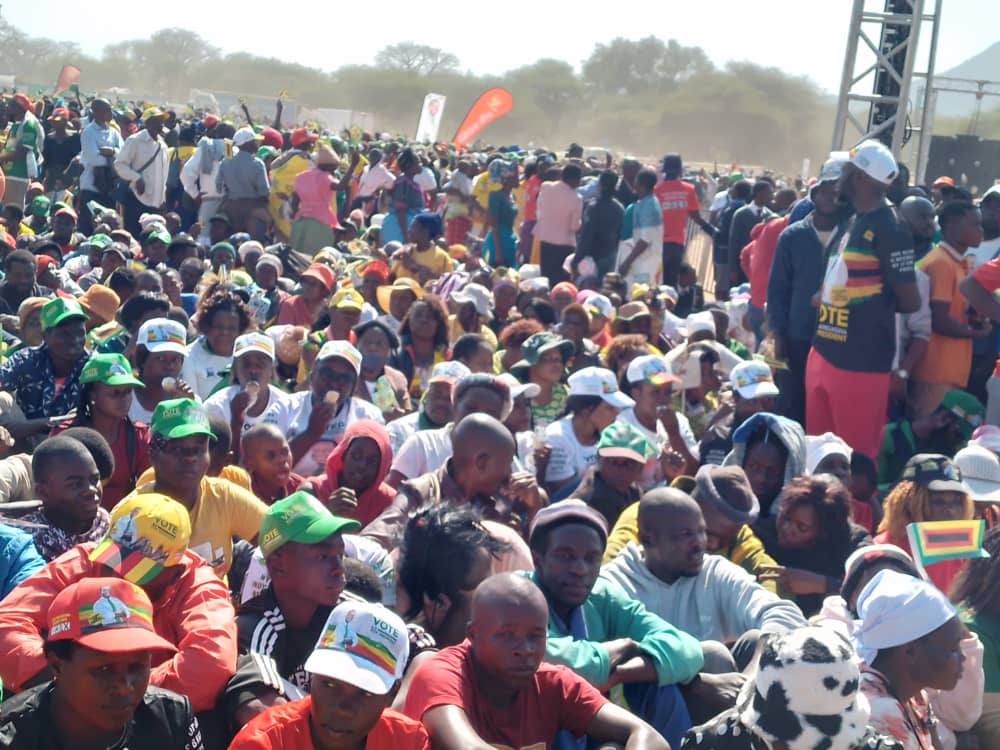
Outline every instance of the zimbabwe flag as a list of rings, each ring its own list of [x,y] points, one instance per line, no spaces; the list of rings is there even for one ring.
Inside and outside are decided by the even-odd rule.
[[[914,559],[921,567],[949,559],[990,557],[988,553],[982,549],[982,541],[986,523],[982,520],[963,520],[916,523],[907,525],[907,532]]]

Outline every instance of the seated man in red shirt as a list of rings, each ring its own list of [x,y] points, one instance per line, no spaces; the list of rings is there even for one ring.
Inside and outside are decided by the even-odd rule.
[[[477,588],[473,598],[467,640],[460,645],[446,648],[420,666],[412,678],[405,704],[405,714],[424,723],[436,750],[491,750],[497,746],[517,750],[548,750],[555,747],[556,733],[564,729],[577,737],[585,736],[598,741],[623,743],[627,750],[669,750],[669,744],[650,726],[607,700],[594,687],[564,666],[542,663],[545,651],[549,610],[544,595],[532,581],[515,574],[505,573],[488,578]]]
[[[310,696],[274,707],[258,715],[243,728],[228,747],[232,750],[343,750],[363,747],[367,750],[429,750],[428,734],[421,723],[389,709],[408,662],[409,646],[406,625],[396,614],[378,604],[351,601],[342,603],[332,611],[305,668],[311,675]]]

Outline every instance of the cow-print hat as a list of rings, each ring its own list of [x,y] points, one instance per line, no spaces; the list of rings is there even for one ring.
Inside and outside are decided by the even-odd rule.
[[[832,628],[809,626],[772,636],[764,642],[756,677],[746,682],[739,696],[736,709],[741,723],[770,742],[784,742],[793,750],[851,750],[865,737],[870,710],[867,700],[859,691],[860,674],[854,651],[848,639]]]

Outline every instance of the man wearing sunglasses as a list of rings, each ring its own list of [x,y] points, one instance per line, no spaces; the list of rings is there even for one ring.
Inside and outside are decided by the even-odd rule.
[[[310,390],[292,395],[298,401],[297,414],[289,434],[295,472],[303,476],[315,476],[323,472],[326,459],[342,436],[348,425],[357,420],[368,419],[384,424],[382,413],[374,404],[352,396],[361,370],[362,354],[346,340],[326,341],[319,352],[309,375]]]

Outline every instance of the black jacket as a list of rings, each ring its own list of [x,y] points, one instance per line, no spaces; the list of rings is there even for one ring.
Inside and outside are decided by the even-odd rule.
[[[113,748],[155,748],[159,750],[204,750],[201,730],[187,698],[174,692],[150,686],[134,714],[123,739]],[[54,683],[48,682],[15,695],[0,705],[0,748],[22,750],[48,750],[57,746],[53,731],[54,723],[50,715]]]

